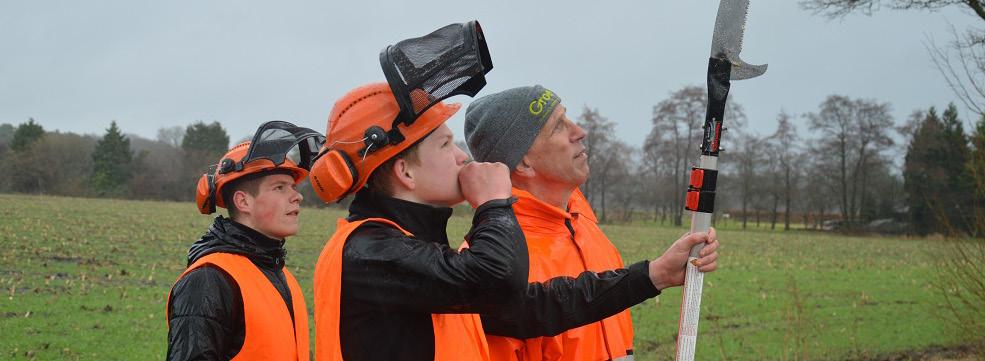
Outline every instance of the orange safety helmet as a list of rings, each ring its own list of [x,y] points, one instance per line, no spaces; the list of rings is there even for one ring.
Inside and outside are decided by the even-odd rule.
[[[279,169],[290,171],[296,185],[307,176],[313,156],[325,138],[320,134],[308,128],[298,127],[288,122],[280,121],[271,121],[261,125],[251,141],[244,142],[232,148],[220,159],[219,163],[211,166],[199,179],[196,191],[196,203],[201,214],[213,214],[217,207],[228,208],[221,196],[223,187],[231,182],[248,175]],[[293,154],[298,155],[297,163],[288,157]]]
[[[345,95],[336,102],[329,116],[325,143],[312,165],[309,177],[316,194],[326,203],[340,200],[364,186],[373,171],[388,160],[425,137],[460,110],[461,104],[437,102],[410,124],[397,121],[400,109],[388,83],[373,83],[356,88]]]

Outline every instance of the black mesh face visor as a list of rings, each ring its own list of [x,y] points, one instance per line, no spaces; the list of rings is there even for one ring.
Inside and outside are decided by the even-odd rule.
[[[473,96],[486,84],[484,77],[493,67],[484,36],[477,20],[466,23],[451,24],[422,37],[403,40],[382,50],[380,56],[380,62],[387,80],[400,108],[400,113],[393,123],[411,125],[419,116],[436,103],[451,96],[462,94]]]
[[[266,159],[278,166],[284,163],[285,159],[290,159],[300,167],[309,171],[313,160],[326,138],[312,129],[296,126],[291,123],[283,121],[271,121],[263,124],[259,127],[252,140],[248,152],[240,163],[245,164],[256,159]],[[242,168],[241,164],[237,168]]]

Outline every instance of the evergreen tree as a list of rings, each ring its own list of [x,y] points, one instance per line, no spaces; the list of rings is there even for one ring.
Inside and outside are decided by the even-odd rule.
[[[123,135],[114,120],[104,136],[97,144],[93,153],[93,171],[92,182],[96,191],[104,195],[121,195],[127,180],[131,177],[131,166],[133,158],[133,152],[130,146],[130,140]]]
[[[924,119],[917,127],[910,142],[904,165],[904,189],[907,193],[911,221],[915,231],[920,235],[934,232],[949,233],[963,233],[971,230],[972,214],[975,210],[973,178],[969,170],[973,157],[955,105],[950,103],[940,119],[932,107]]]
[[[183,154],[182,163],[182,180],[178,182],[184,186],[180,194],[194,195],[198,178],[204,173],[210,164],[214,164],[229,149],[229,136],[219,122],[206,123],[199,121],[188,126],[181,141],[181,146]]]
[[[945,111],[942,118],[943,128],[941,135],[943,148],[937,156],[936,162],[942,169],[947,178],[946,187],[942,189],[941,203],[937,212],[940,220],[949,232],[964,232],[969,230],[970,219],[968,216],[972,211],[969,197],[972,191],[970,174],[966,171],[970,152],[968,144],[968,138],[964,132],[962,122],[958,119],[957,108],[952,102]]]
[[[22,151],[26,149],[37,140],[41,138],[44,134],[44,130],[42,126],[35,122],[33,118],[29,118],[29,122],[20,124],[14,133],[12,142],[11,143],[11,148],[15,151]]]
[[[229,148],[229,136],[219,122],[214,122],[206,124],[200,120],[186,128],[185,134],[181,142],[181,146],[184,151],[191,153],[202,153],[219,156],[225,153]]]
[[[970,138],[971,148],[969,153],[967,169],[971,184],[973,195],[971,198],[972,202],[970,206],[972,221],[975,226],[972,231],[974,236],[978,237],[982,236],[981,232],[985,231],[985,114],[976,123]]]
[[[905,158],[904,169],[904,189],[908,196],[907,202],[909,207],[911,225],[916,233],[924,235],[937,230],[934,215],[930,205],[934,200],[939,199],[937,193],[947,184],[947,178],[942,169],[935,163],[943,149],[942,140],[943,125],[938,116],[936,110],[932,107],[913,133]]]
[[[971,148],[969,156],[969,162],[979,162],[985,167],[985,115],[982,115],[976,123],[970,138]],[[973,167],[981,171],[985,171],[985,168],[981,167]]]

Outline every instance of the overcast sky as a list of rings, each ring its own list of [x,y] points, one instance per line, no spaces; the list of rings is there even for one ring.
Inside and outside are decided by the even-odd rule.
[[[617,123],[617,135],[630,144],[639,145],[649,131],[652,106],[685,85],[703,85],[718,0],[591,2],[560,1],[516,2],[353,1],[267,2],[234,1],[8,1],[0,2],[0,123],[22,123],[32,116],[47,129],[100,135],[113,119],[127,132],[154,139],[158,128],[189,124],[197,120],[221,122],[234,141],[248,137],[262,121],[286,120],[324,132],[333,101],[355,86],[384,79],[377,60],[380,48],[406,38],[420,36],[450,23],[479,19],[487,38],[494,65],[481,95],[521,85],[540,83],[558,92],[574,117],[587,104]],[[769,63],[769,71],[760,78],[732,83],[732,95],[746,109],[751,129],[763,134],[774,131],[776,115],[782,108],[793,114],[802,134],[807,130],[802,114],[815,110],[828,94],[839,94],[891,103],[898,124],[914,110],[957,101],[933,65],[923,43],[929,37],[943,44],[950,40],[948,22],[961,29],[982,23],[959,7],[936,13],[884,11],[871,16],[855,15],[834,22],[799,9],[794,0],[752,0],[742,57],[751,64]],[[449,124],[459,137],[462,133],[464,108]],[[471,99],[460,95],[451,100],[467,104]],[[968,111],[958,102],[963,119]]]

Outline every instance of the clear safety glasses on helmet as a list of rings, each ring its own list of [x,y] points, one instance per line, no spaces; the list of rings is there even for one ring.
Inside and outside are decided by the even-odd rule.
[[[254,135],[246,154],[239,162],[228,158],[222,160],[218,167],[219,173],[223,174],[243,170],[246,164],[253,161],[263,159],[269,160],[275,166],[279,166],[287,160],[291,160],[295,165],[306,170],[310,170],[313,160],[326,139],[323,135],[309,128],[299,127],[289,122],[283,121],[272,121],[262,124]]]

